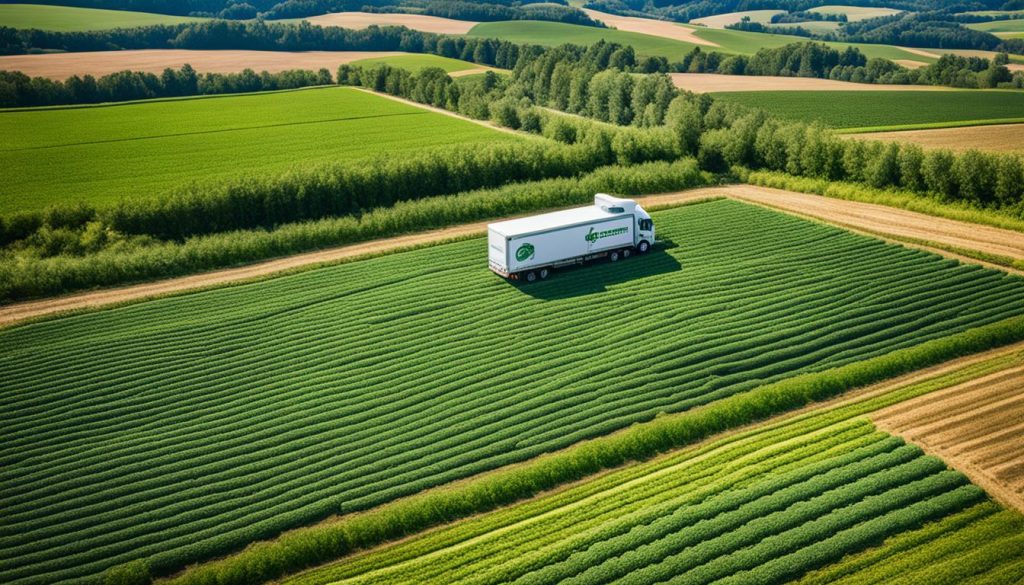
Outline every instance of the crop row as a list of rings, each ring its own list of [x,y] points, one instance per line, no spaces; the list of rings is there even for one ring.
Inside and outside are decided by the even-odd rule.
[[[875,583],[1006,583],[1017,582],[1024,577],[1024,517],[1017,511],[1004,509],[992,502],[984,502],[924,527],[890,537],[880,546],[849,557],[838,563],[810,573],[800,580],[801,585],[829,583],[848,585]]]
[[[660,232],[675,243],[630,262],[569,271],[530,289],[511,287],[480,267],[484,245],[477,239],[246,285],[21,327],[1,333],[0,401],[4,414],[3,476],[5,517],[0,526],[3,579],[69,579],[144,555],[161,571],[230,551],[247,542],[335,513],[363,509],[432,486],[527,458],[670,411],[681,411],[801,373],[849,364],[1018,314],[1024,297],[1020,280],[730,201],[717,201],[656,214]]]
[[[860,418],[816,430],[815,418],[779,426],[753,439],[644,464],[538,500],[478,518],[333,566],[299,576],[288,583],[310,585],[343,581],[357,583],[432,582],[499,583],[710,582],[720,578],[743,582],[779,582],[866,548],[886,535],[908,530],[971,506],[985,496],[959,473],[946,470],[945,464],[896,438],[875,431]]]
[[[268,581],[440,523],[445,523],[525,498],[547,489],[629,461],[641,460],[671,448],[686,445],[706,436],[815,400],[952,357],[1020,338],[1021,321],[1014,319],[821,373],[805,374],[741,394],[697,410],[665,416],[621,432],[451,486],[443,486],[367,512],[297,530],[224,559],[199,565],[171,581],[175,585],[254,583]],[[840,423],[895,403],[1020,364],[1024,357],[1021,351],[996,355],[938,376],[825,410],[815,409],[784,422],[763,425],[638,465],[595,477],[566,490],[459,523],[422,538],[304,575],[303,579],[320,584],[366,571],[361,562],[393,564],[421,556],[532,518],[543,520],[545,528],[557,524],[546,513],[623,485],[612,507],[640,504],[649,494],[636,487],[638,477],[673,472],[679,483],[690,483],[687,495],[698,500],[721,489],[708,485],[709,471],[725,462],[736,465],[735,471],[713,482],[743,485],[766,471],[785,471],[812,454],[828,456],[878,442],[885,435],[873,434]],[[579,514],[558,516],[569,520],[562,531],[580,533],[589,517],[587,508],[574,506]],[[547,556],[544,552],[516,565],[526,571],[543,567]],[[145,570],[134,562],[118,570]],[[560,528],[550,528],[544,534],[556,533]],[[507,530],[502,538],[512,538]]]

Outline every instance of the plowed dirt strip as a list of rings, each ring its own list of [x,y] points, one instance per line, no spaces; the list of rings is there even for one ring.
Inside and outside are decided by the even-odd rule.
[[[1024,152],[1024,124],[1005,124],[968,127],[867,133],[846,135],[850,138],[864,140],[880,140],[886,142],[914,143],[926,148],[937,148],[961,151],[972,149],[981,150],[1015,152]]]
[[[956,221],[879,205],[863,203],[749,185],[729,185],[638,198],[644,206],[671,205],[717,197],[730,197],[756,203],[879,234],[912,238],[1024,260],[1024,234],[1008,230]],[[244,266],[155,282],[76,294],[58,298],[24,302],[0,307],[0,326],[49,314],[124,302],[262,277],[306,266],[327,263],[454,238],[484,234],[488,221],[483,221],[435,230],[306,253]],[[963,259],[947,251],[928,248],[932,252]]]
[[[74,75],[87,75],[100,76],[126,70],[160,73],[166,68],[179,68],[188,63],[200,73],[236,73],[248,68],[257,71],[279,72],[285,70],[326,68],[334,72],[339,65],[363,59],[401,55],[406,53],[389,51],[313,51],[301,52],[234,50],[197,50],[156,49],[152,50],[135,50],[0,56],[0,70],[21,71],[27,75],[63,80]]]
[[[964,473],[1003,503],[1024,512],[1024,428],[1024,367],[1018,367],[924,396],[875,413],[871,417],[878,427],[891,433],[898,434],[940,457]]]

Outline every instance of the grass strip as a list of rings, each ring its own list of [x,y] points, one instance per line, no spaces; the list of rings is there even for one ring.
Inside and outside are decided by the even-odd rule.
[[[851,134],[885,132],[951,128],[1024,123],[1024,118],[1018,117],[1008,118],[952,121],[914,124],[888,125],[837,129],[836,134]]]

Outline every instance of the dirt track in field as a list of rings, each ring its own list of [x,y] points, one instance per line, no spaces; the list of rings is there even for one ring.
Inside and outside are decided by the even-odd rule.
[[[616,29],[623,31],[639,33],[687,42],[700,45],[718,47],[718,44],[695,35],[695,30],[671,22],[645,18],[619,16],[588,9],[581,9],[593,19],[598,20]]]
[[[342,12],[304,18],[312,24],[322,26],[334,26],[353,29],[363,29],[372,25],[385,26],[404,26],[410,29],[426,32],[446,34],[465,34],[479,22],[459,20],[416,14],[400,14],[353,12]]]
[[[878,205],[855,202],[747,185],[732,185],[637,198],[646,207],[671,205],[718,197],[727,197],[762,205],[877,235],[910,238],[1024,260],[1024,233],[950,220]],[[367,255],[455,238],[484,234],[488,221],[484,221],[290,256],[243,266],[161,281],[0,306],[0,326],[50,314],[131,301],[173,293],[244,281],[304,267],[356,258]],[[939,249],[917,246],[950,257],[974,263],[982,263]]]
[[[970,149],[1009,152],[1024,152],[1024,124],[1003,124],[950,128],[868,133],[844,135],[850,138],[891,142],[905,142],[914,143],[926,148],[940,148],[961,151]]]
[[[0,56],[0,70],[21,71],[27,75],[63,80],[74,75],[87,75],[100,76],[126,70],[160,73],[166,68],[179,68],[187,63],[200,73],[236,73],[248,68],[259,72],[265,70],[273,73],[290,69],[329,69],[333,74],[339,65],[363,59],[407,54],[402,52],[346,51],[342,52],[320,51],[298,52],[234,50],[192,50],[156,49],[152,50],[135,50]]]
[[[844,91],[931,91],[947,89],[937,86],[866,84],[825,79],[772,76],[749,76],[697,73],[674,73],[670,75],[676,87],[698,93],[761,91],[819,91],[823,90]]]
[[[1016,367],[895,405],[869,416],[877,426],[921,446],[928,452],[940,457],[953,467],[963,472],[1000,502],[1024,512],[1024,367]]]

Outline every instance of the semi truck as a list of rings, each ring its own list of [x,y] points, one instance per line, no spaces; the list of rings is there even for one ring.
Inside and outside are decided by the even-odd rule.
[[[635,201],[600,193],[595,195],[594,205],[488,224],[488,258],[490,270],[505,278],[530,282],[548,278],[554,269],[583,263],[596,258],[606,258],[613,262],[636,253],[645,254],[654,243],[654,225],[650,215]]]

